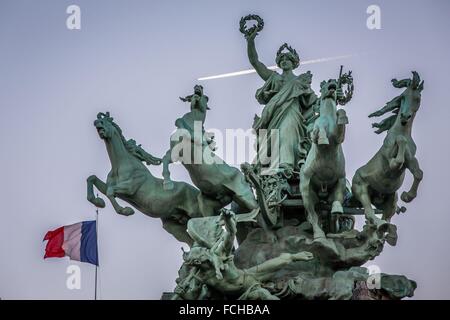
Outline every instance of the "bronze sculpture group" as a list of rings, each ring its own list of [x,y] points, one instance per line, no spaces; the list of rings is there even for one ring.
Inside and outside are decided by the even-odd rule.
[[[366,286],[370,275],[361,265],[381,254],[385,241],[394,246],[397,241],[397,228],[391,221],[393,214],[405,211],[398,203],[397,191],[402,187],[406,169],[412,173],[414,181],[410,190],[401,194],[401,201],[410,202],[415,198],[423,173],[415,156],[416,147],[411,135],[412,124],[419,107],[423,82],[415,71],[411,79],[391,80],[395,88],[404,88],[403,92],[369,117],[377,117],[392,111],[391,116],[373,125],[379,133],[388,131],[382,147],[367,164],[356,171],[351,184],[346,177],[343,147],[346,126],[349,122],[345,110],[338,107],[350,103],[354,89],[351,71],[342,75],[342,68],[338,78],[321,82],[319,96],[311,89],[312,75],[309,71],[297,76],[292,71],[301,65],[298,53],[285,43],[277,51],[276,62],[282,73],[271,70],[259,61],[254,39],[264,26],[263,19],[253,14],[240,20],[240,30],[246,37],[249,61],[265,83],[256,93],[256,100],[264,106],[260,117],[255,117],[253,128],[256,135],[266,131],[266,143],[257,144],[258,156],[252,164],[243,163],[240,170],[227,164],[215,154],[214,138],[204,130],[209,98],[204,94],[202,86],[196,85],[193,94],[180,99],[190,104],[190,111],[175,121],[176,129],[170,140],[170,148],[162,158],[152,156],[133,140],[127,140],[109,113],[99,113],[94,123],[100,137],[105,143],[111,163],[111,170],[105,183],[95,176],[88,177],[87,199],[98,207],[105,207],[105,202],[94,194],[93,185],[109,199],[117,214],[129,216],[135,212],[131,207],[122,207],[115,199],[121,199],[143,213],[162,220],[164,228],[178,240],[188,244],[191,251],[183,253],[184,263],[180,269],[175,290],[165,298],[178,299],[397,299],[413,295],[416,283],[403,276],[381,274],[375,287]],[[187,170],[194,185],[170,180],[169,163],[180,161]],[[163,165],[163,179],[154,177],[143,163],[150,165]],[[361,232],[355,229],[356,214],[365,214],[366,222]],[[270,141],[279,136],[278,148],[274,150]],[[277,158],[276,166],[265,158],[269,155]],[[248,21],[256,21],[255,25],[247,28]]]

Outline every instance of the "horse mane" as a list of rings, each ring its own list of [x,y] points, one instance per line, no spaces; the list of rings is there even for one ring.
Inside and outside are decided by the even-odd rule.
[[[391,129],[394,124],[400,109],[401,104],[401,100],[401,94],[390,101],[383,107],[374,113],[378,116],[381,116],[389,112],[393,113],[388,117],[384,119],[379,122],[372,123],[372,127],[377,129],[374,133],[379,134],[390,129]]]
[[[116,129],[120,136],[123,143],[125,147],[129,153],[140,161],[144,162],[148,165],[158,165],[162,163],[162,159],[153,156],[145,151],[141,146],[142,145],[137,145],[135,140],[132,139],[128,140],[125,138],[120,127],[111,119],[110,121],[111,123]]]
[[[378,123],[373,123],[372,126],[373,128],[377,128],[378,129],[374,132],[377,134],[380,134],[385,131],[387,131],[392,127],[396,120],[398,113],[395,113],[390,116],[384,119]]]

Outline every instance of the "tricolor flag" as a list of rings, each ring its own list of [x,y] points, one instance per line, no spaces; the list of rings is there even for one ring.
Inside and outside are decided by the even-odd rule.
[[[96,229],[96,221],[85,221],[62,227],[46,233],[44,241],[49,240],[46,246],[44,259],[52,257],[61,257],[68,256],[70,259],[93,264],[98,266],[97,232]]]

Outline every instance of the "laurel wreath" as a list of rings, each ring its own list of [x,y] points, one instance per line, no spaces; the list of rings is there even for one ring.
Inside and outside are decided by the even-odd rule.
[[[264,22],[262,18],[257,15],[248,15],[246,16],[241,18],[240,23],[240,27],[239,29],[241,33],[245,35],[246,39],[247,38],[256,31],[256,32],[260,32],[263,28],[264,26]],[[256,21],[256,24],[249,28],[246,27],[246,22],[248,21],[252,21],[252,20]]]
[[[354,90],[352,71],[349,71],[349,72],[342,75],[339,80],[340,85],[346,85],[346,89],[344,94],[343,97],[339,97],[337,102],[341,105],[345,105],[346,104],[351,100]]]

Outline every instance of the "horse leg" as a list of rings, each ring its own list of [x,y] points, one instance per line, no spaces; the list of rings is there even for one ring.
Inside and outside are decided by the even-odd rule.
[[[394,158],[389,161],[389,165],[391,170],[399,170],[403,165],[405,161],[405,153],[407,141],[405,137],[403,136],[399,136],[396,138],[396,142],[397,148],[398,148],[396,157]]]
[[[129,216],[134,214],[134,210],[132,208],[128,207],[123,207],[118,204],[114,196],[107,196],[111,203],[116,213],[121,214],[119,215]]]
[[[96,206],[96,207],[103,208],[105,207],[105,203],[104,200],[98,197],[95,197],[94,192],[93,186],[95,185],[95,186],[101,193],[106,195],[106,188],[107,190],[106,184],[102,181],[96,176],[95,175],[91,175],[91,176],[87,178],[87,200]]]
[[[115,209],[116,213],[126,216],[134,215],[134,210],[129,207],[121,207],[117,202],[115,198],[118,194],[129,196],[133,195],[145,180],[145,177],[142,177],[142,182],[141,182],[135,178],[120,182],[113,186],[108,186],[107,188],[106,195]]]
[[[382,221],[375,215],[374,210],[372,206],[370,197],[369,195],[368,186],[363,180],[358,172],[354,176],[352,183],[352,192],[356,199],[360,202],[364,209],[366,220],[370,223],[377,225],[379,225]]]
[[[164,179],[163,184],[163,189],[166,190],[171,190],[175,187],[174,186],[173,180],[172,182],[170,178],[169,164],[173,162],[173,160],[171,157],[172,149],[169,149],[164,156],[162,161],[163,165],[163,170],[162,174]]]
[[[300,170],[300,189],[302,197],[305,210],[307,214],[307,221],[311,224],[313,229],[314,239],[315,240],[322,238],[326,238],[325,234],[319,225],[318,216],[315,210],[315,204],[313,200],[313,196],[311,188],[310,183],[311,176],[304,171],[306,170]]]
[[[246,210],[245,212],[249,212],[259,207],[258,204],[250,187],[243,177],[240,172],[235,175],[235,179],[236,183],[233,183],[233,189],[230,185],[230,190],[234,193],[232,199],[238,204],[241,209]]]
[[[345,138],[345,130],[346,126],[349,122],[346,113],[344,109],[340,109],[336,112],[337,118],[336,125],[337,123],[336,140],[339,145],[340,144],[344,142]]]
[[[346,184],[346,182],[345,178],[340,178],[337,183],[333,191],[333,201],[332,206],[331,213],[343,213],[343,209],[342,204],[344,200],[344,196]]]
[[[183,242],[187,244],[191,247],[193,244],[193,240],[189,235],[186,230],[187,230],[187,228],[186,224],[181,224],[176,221],[169,218],[162,218],[161,221],[162,219],[163,228],[169,233],[175,237],[178,241]]]
[[[414,179],[413,183],[409,191],[407,192],[403,192],[401,196],[401,199],[405,202],[411,202],[417,195],[418,186],[423,178],[423,171],[420,169],[418,161],[416,157],[415,156],[409,157],[407,155],[406,164],[407,167],[413,175]]]
[[[397,206],[398,196],[396,192],[391,194],[385,195],[384,203],[378,207],[383,210],[383,214],[382,219],[390,223],[384,225],[378,230],[385,234],[384,236],[386,240],[391,246],[395,246],[397,242],[398,236],[397,231],[397,227],[389,222],[394,214],[395,214]]]
[[[202,217],[199,207],[198,199],[199,191],[191,186],[187,184],[182,183],[181,187],[181,192],[173,194],[178,204],[176,207],[186,215],[191,218],[198,217]]]
[[[385,195],[385,199],[383,204],[378,207],[383,210],[383,214],[382,219],[388,221],[386,222],[390,222],[391,218],[395,214],[397,207],[398,196],[396,192],[392,194]]]
[[[317,144],[320,145],[329,145],[329,141],[327,135],[327,133],[324,126],[320,126],[319,128]]]
[[[105,203],[103,199],[94,196],[93,189],[94,184],[98,190],[102,193],[107,196],[116,212],[120,214],[127,215],[131,215],[135,212],[130,208],[122,208],[117,202],[114,197],[110,195],[111,191],[111,187],[109,187],[102,181],[94,175],[91,175],[87,180],[87,187],[88,191],[87,197],[88,201],[101,208],[105,207]]]

